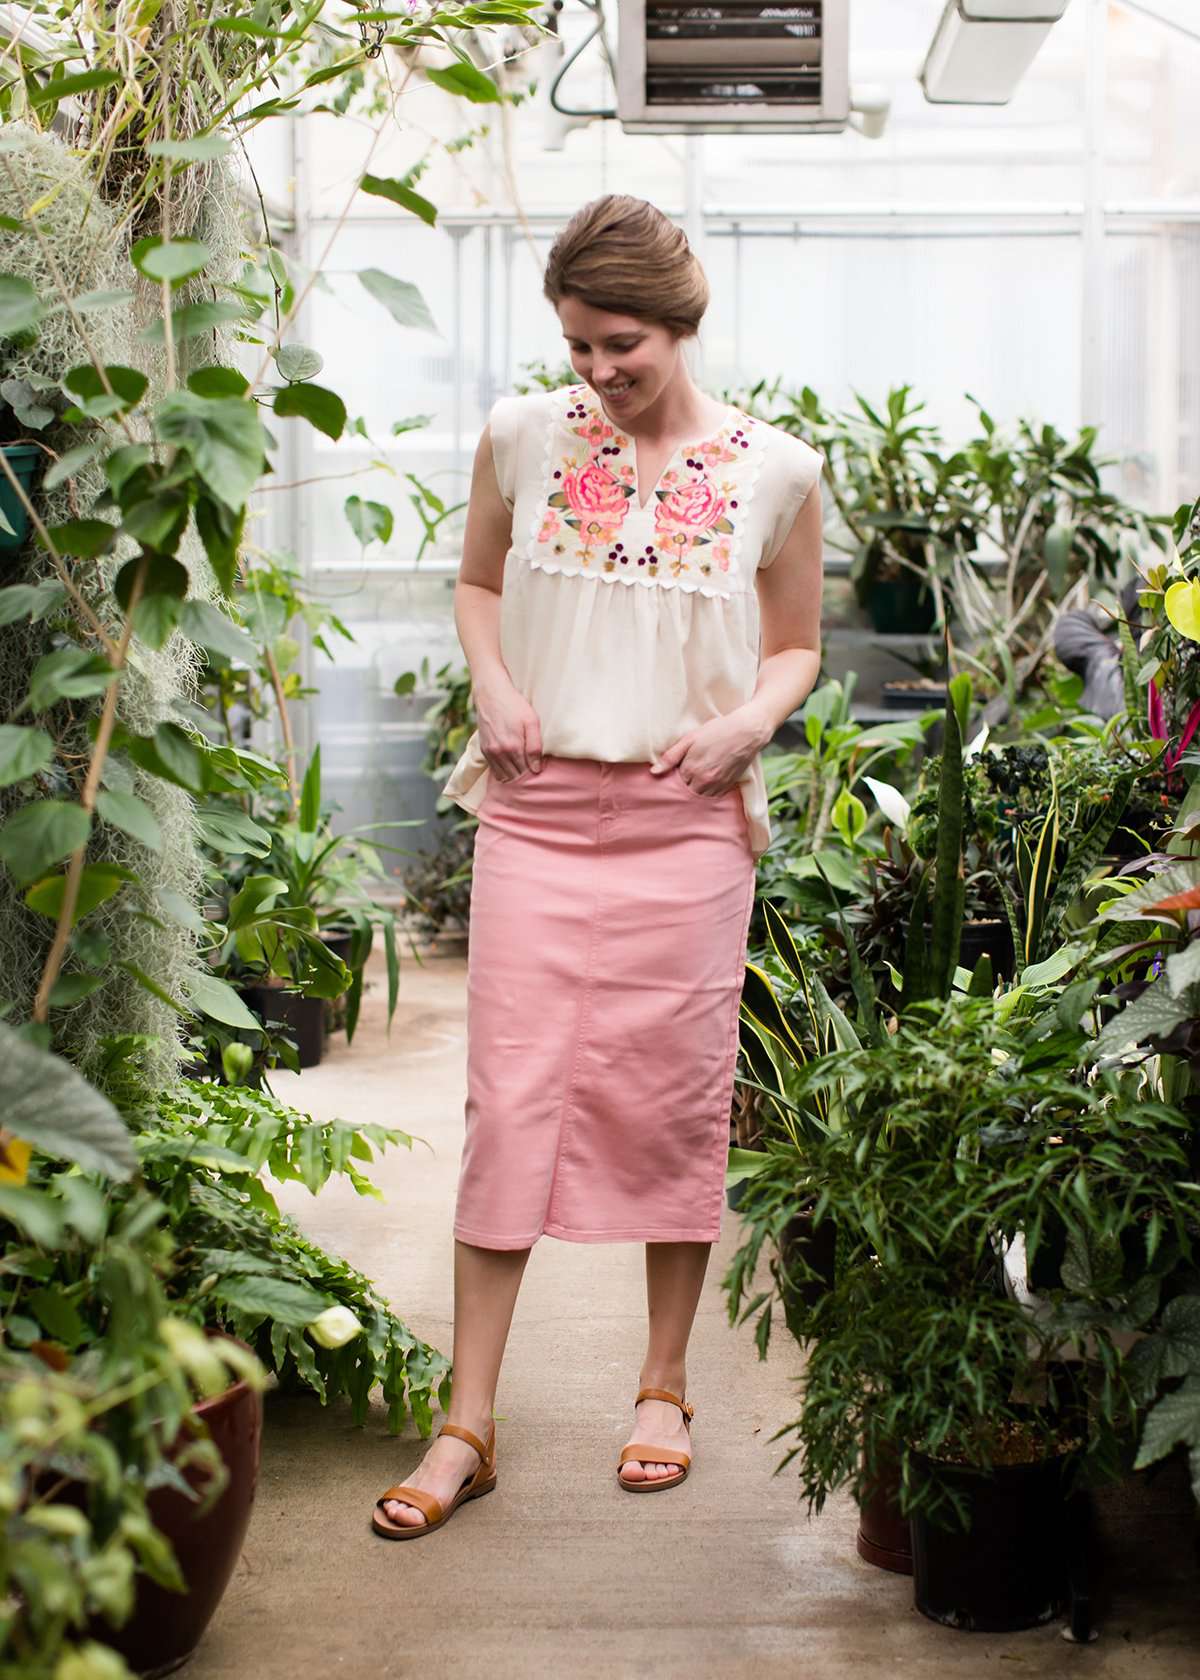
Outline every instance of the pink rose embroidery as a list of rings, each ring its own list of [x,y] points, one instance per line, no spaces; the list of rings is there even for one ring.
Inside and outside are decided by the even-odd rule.
[[[581,425],[574,428],[575,432],[586,440],[593,450],[599,447],[613,436],[614,428],[598,414],[590,414]]]
[[[726,514],[726,502],[712,484],[703,479],[676,487],[660,502],[656,511],[656,525],[659,530],[672,533],[682,530],[688,533],[703,532],[719,522]]]
[[[562,528],[558,513],[555,509],[549,508],[545,512],[541,528],[538,535],[538,542],[545,542],[559,534]]]
[[[627,498],[623,488],[606,468],[592,460],[580,470],[567,474],[563,486],[563,493],[572,512],[584,525],[593,520],[599,524],[619,526],[626,512]]]

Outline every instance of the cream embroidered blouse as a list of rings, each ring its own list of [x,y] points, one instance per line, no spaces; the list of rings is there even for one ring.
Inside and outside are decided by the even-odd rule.
[[[545,754],[612,761],[651,761],[679,736],[744,703],[753,695],[762,648],[755,571],[773,561],[822,468],[823,456],[810,445],[731,406],[721,429],[707,440],[677,447],[643,507],[639,507],[634,440],[616,427],[586,383],[497,400],[489,415],[494,463],[502,496],[512,511],[512,540],[505,562],[500,615],[501,655],[514,684],[538,713]],[[444,794],[469,812],[479,810],[490,774],[475,731],[445,785]],[[740,783],[754,857],[766,851],[771,838],[764,776],[756,754]]]

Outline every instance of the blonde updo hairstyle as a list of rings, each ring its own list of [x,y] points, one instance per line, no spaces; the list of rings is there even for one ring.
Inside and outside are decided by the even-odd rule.
[[[609,194],[585,204],[571,218],[555,240],[546,263],[543,292],[554,306],[569,295],[596,309],[662,323],[677,340],[695,336],[710,299],[705,274],[682,229],[648,201],[624,194]]]

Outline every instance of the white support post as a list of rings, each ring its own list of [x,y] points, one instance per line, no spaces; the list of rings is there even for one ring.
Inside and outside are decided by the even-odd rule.
[[[704,138],[702,134],[689,133],[684,136],[684,229],[691,247],[701,264],[705,265],[704,186]],[[698,384],[704,384],[704,348],[702,335],[690,344],[691,374]]]
[[[1107,70],[1107,0],[1087,0],[1083,205],[1082,256],[1080,419],[1082,425],[1101,425],[1104,414],[1104,367],[1106,304],[1104,185],[1104,129]]]

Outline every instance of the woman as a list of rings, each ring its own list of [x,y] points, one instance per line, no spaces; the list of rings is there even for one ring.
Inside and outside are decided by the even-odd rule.
[[[575,1241],[645,1241],[649,1328],[631,1436],[617,1463],[622,1488],[662,1492],[687,1476],[691,1447],[684,1358],[712,1244],[720,1235],[739,1004],[757,860],[771,840],[760,751],[815,685],[820,661],[821,455],[803,442],[706,395],[692,381],[682,352],[708,305],[708,285],[683,233],[646,201],[611,194],[580,209],[551,248],[543,291],[558,313],[578,384],[495,402],[476,452],[455,609],[479,723],[444,791],[477,817],[468,955],[468,1092],[456,1214],[453,1386],[449,1420],[409,1481],[381,1496],[372,1518],[378,1533],[401,1540],[426,1534],[495,1483],[493,1400],[514,1305],[531,1246],[543,1234]]]

